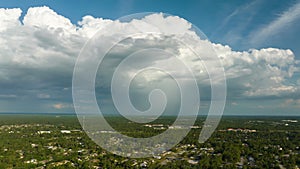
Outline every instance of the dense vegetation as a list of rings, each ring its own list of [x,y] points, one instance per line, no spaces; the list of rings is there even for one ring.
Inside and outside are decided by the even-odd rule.
[[[19,115],[0,115],[0,168],[113,168],[224,168],[293,168],[300,167],[300,118],[294,117],[224,117],[221,122],[218,128],[210,139],[203,144],[198,143],[198,139],[201,128],[192,129],[188,136],[183,140],[177,146],[155,158],[139,159],[133,159],[121,157],[107,152],[93,142],[83,131],[76,117],[72,115]],[[149,137],[163,132],[165,129],[156,130],[155,127],[150,127],[130,122],[120,117],[113,116],[111,117],[106,117],[110,124],[117,130],[127,135],[137,137]],[[163,117],[150,124],[161,124],[165,127],[173,123],[175,119],[174,117]],[[202,127],[204,118],[199,117],[194,126]],[[63,133],[62,131],[71,131]]]

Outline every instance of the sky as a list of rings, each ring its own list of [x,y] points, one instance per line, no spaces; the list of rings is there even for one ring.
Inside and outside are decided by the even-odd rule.
[[[108,36],[107,43],[113,42],[113,38],[119,36],[113,33],[124,27],[117,19],[129,14],[145,12],[168,13],[175,17],[169,17],[158,14],[154,14],[136,21],[125,24],[124,35],[145,23],[158,27],[162,33],[169,35],[185,33],[192,36],[193,32],[190,28],[190,23],[198,27],[208,38],[209,44],[200,40],[190,41],[195,49],[202,45],[211,45],[223,64],[227,81],[227,98],[224,115],[299,115],[300,105],[300,39],[296,37],[300,32],[300,1],[288,0],[283,2],[278,0],[270,2],[266,1],[242,1],[238,0],[227,3],[223,1],[149,1],[141,0],[115,1],[111,0],[95,1],[79,1],[75,2],[46,0],[41,1],[29,0],[20,2],[15,0],[0,1],[0,112],[72,113],[74,109],[72,98],[72,75],[76,60],[82,47],[98,30],[101,36]],[[131,99],[138,109],[146,110],[149,105],[146,95],[154,86],[161,85],[170,98],[178,98],[175,85],[158,72],[144,72],[145,77],[137,77],[132,88]],[[108,57],[97,77],[96,86],[97,98],[101,107],[108,112],[116,111],[111,106],[109,76],[113,70],[114,66],[122,60],[122,56],[128,55],[129,47],[125,51],[116,48]],[[205,111],[209,106],[210,91],[207,83],[207,75],[196,74],[197,80],[200,84],[201,103],[200,107]],[[175,47],[184,48],[173,39],[165,36],[163,41],[155,41],[156,46],[176,53]],[[187,53],[182,50],[177,53],[180,58],[195,71],[204,69],[197,60],[193,60],[187,57]],[[142,64],[155,65],[160,59],[151,56],[138,62]],[[138,43],[135,50],[151,45],[151,37],[147,37]],[[173,99],[167,107],[170,112],[177,108],[178,100]],[[151,79],[160,81],[150,85]]]

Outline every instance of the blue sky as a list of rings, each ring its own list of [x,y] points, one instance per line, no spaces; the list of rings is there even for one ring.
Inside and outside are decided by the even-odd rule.
[[[291,0],[283,1],[276,0],[272,1],[232,1],[228,3],[224,1],[181,1],[177,0],[171,1],[151,1],[141,0],[115,1],[111,0],[95,1],[77,1],[73,3],[66,1],[43,1],[29,0],[23,1],[12,0],[8,1],[0,1],[0,8],[20,8],[22,13],[19,19],[24,24],[34,24],[31,19],[23,20],[29,8],[47,6],[57,14],[69,19],[73,25],[80,27],[79,23],[85,15],[90,15],[96,18],[102,18],[114,21],[118,18],[130,14],[144,12],[162,12],[178,16],[192,23],[202,30],[211,42],[222,45],[219,50],[221,55],[227,45],[230,49],[229,60],[226,69],[228,74],[228,95],[225,114],[276,114],[299,115],[300,95],[299,89],[300,81],[299,67],[300,53],[300,40],[297,36],[300,32],[300,1]],[[31,63],[26,67],[29,60],[23,60],[17,57],[11,60],[20,62],[1,62],[3,78],[0,91],[0,112],[73,112],[71,92],[71,75],[74,65],[74,59],[78,54],[77,50],[67,52],[72,56],[73,60],[67,60],[63,52],[61,64],[47,59],[48,69],[35,68]],[[258,50],[258,56],[267,58],[264,62],[272,67],[262,67],[258,64],[265,64],[260,62],[255,65],[242,62],[242,58],[232,59],[238,51],[253,51]],[[57,42],[55,38],[50,40],[47,33],[40,33],[45,29],[41,25],[34,25],[41,28],[32,34],[45,46],[49,45],[50,41]],[[11,29],[1,32],[1,38],[11,40],[9,34],[12,30],[23,38],[21,29]],[[265,94],[256,94],[265,91],[268,85],[275,90],[290,91],[285,93]],[[258,74],[264,74],[261,78],[277,79],[278,84],[272,87],[272,82],[260,80]],[[67,40],[66,44],[70,44],[80,48],[84,42],[71,41]],[[238,68],[242,70],[252,70],[247,74],[232,75],[233,72],[238,72]],[[291,50],[296,58],[290,61],[285,57],[290,53],[283,50]],[[4,49],[14,51],[12,46],[14,43],[4,42],[8,46]],[[15,54],[2,52],[2,57],[8,57]],[[31,72],[26,78],[19,72]],[[295,69],[291,77],[287,69]],[[256,56],[253,52],[249,52],[249,58]],[[260,50],[264,48],[272,48],[277,50]],[[26,52],[27,47],[19,51]],[[33,55],[37,58],[40,52]],[[25,85],[15,85],[21,82]],[[275,52],[274,57],[269,55]],[[14,78],[20,78],[17,80],[10,80]],[[23,33],[28,30],[24,28]],[[64,67],[70,65],[69,69]],[[250,79],[248,84],[246,78]],[[277,54],[280,59],[276,59]],[[26,81],[31,78],[31,82]],[[10,74],[6,72],[15,72]]]

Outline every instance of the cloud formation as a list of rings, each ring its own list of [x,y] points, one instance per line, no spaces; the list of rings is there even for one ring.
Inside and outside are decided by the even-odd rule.
[[[37,99],[36,103],[43,103],[38,100],[47,100],[52,103],[54,109],[67,108],[61,104],[55,104],[58,101],[71,103],[71,90],[65,90],[71,88],[73,68],[78,55],[85,42],[97,32],[111,38],[118,38],[117,30],[122,30],[124,34],[130,34],[133,30],[140,29],[143,31],[159,31],[166,36],[157,39],[157,43],[150,45],[148,40],[156,37],[132,37],[131,40],[137,40],[135,50],[157,45],[163,46],[164,50],[173,52],[194,70],[198,72],[197,76],[199,82],[205,85],[209,80],[201,61],[190,58],[190,54],[170,37],[176,34],[179,38],[188,35],[191,37],[191,43],[195,50],[205,51],[205,45],[212,45],[216,53],[223,63],[228,83],[228,99],[245,98],[261,98],[273,96],[280,97],[286,97],[292,94],[299,93],[299,89],[298,85],[290,81],[295,72],[299,72],[299,61],[295,60],[295,56],[291,50],[287,49],[268,48],[262,49],[251,49],[248,51],[233,51],[229,46],[213,43],[206,40],[202,40],[196,37],[196,33],[191,28],[191,24],[185,20],[179,17],[173,16],[166,17],[161,14],[155,14],[149,15],[139,20],[134,20],[125,23],[118,20],[113,20],[86,16],[76,25],[71,23],[69,19],[58,14],[48,7],[30,7],[21,22],[20,17],[22,12],[20,8],[10,9],[0,9],[0,100],[8,98],[20,98]],[[291,21],[284,18],[296,18],[296,16],[292,16],[287,12],[277,21],[270,26],[265,28],[267,30],[276,30],[281,27],[275,25]],[[118,56],[126,54],[121,52],[124,50],[116,50],[107,59],[108,63],[115,62]],[[150,73],[141,80],[161,79],[165,77],[158,73],[154,74]],[[103,76],[104,80],[100,82],[99,87],[108,90],[104,84],[108,77]],[[145,59],[140,62],[145,62],[149,61],[148,65],[155,64],[161,64],[157,61],[155,62]],[[114,70],[108,66],[102,69],[109,72]],[[101,98],[105,98],[105,92],[102,92]],[[172,64],[166,59],[164,63]],[[123,43],[126,44],[132,42],[130,40]],[[209,59],[203,61],[209,63]],[[110,39],[106,42],[110,44]],[[124,72],[129,74],[132,72]]]
[[[296,20],[299,20],[300,18],[300,2],[299,2],[292,6],[273,21],[267,25],[264,26],[260,29],[252,33],[251,36],[250,43],[254,44],[261,43],[268,38],[277,34],[284,30],[285,30],[285,28],[294,24]]]

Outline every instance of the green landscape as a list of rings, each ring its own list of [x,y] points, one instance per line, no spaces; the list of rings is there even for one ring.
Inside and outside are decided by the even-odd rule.
[[[237,0],[227,1],[191,0],[187,1],[173,0],[150,1],[146,0],[78,0],[74,1],[56,0],[0,0],[0,169],[300,169],[300,12],[300,0]]]
[[[128,158],[115,155],[106,151],[96,144],[86,135],[78,121],[76,115],[69,115],[57,114],[53,115],[29,114],[0,114],[0,168],[109,168],[222,168],[299,168],[300,164],[300,117],[236,116],[224,116],[217,129],[209,140],[202,144],[197,141],[205,118],[200,116],[185,139],[173,148],[157,156],[142,159]],[[107,116],[107,121],[118,131],[129,136],[140,137],[148,137],[159,134],[168,128],[174,121],[176,117],[168,116],[161,117],[153,122],[146,124],[133,123],[124,118],[117,116]]]

